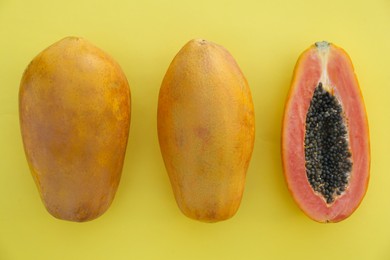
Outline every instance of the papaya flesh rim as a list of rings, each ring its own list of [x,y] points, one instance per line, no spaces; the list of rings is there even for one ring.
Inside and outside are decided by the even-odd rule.
[[[284,112],[282,135],[282,158],[285,178],[289,189],[294,199],[303,212],[312,219],[319,222],[338,222],[350,216],[359,206],[366,192],[369,180],[370,160],[370,148],[368,122],[363,99],[353,65],[347,53],[342,49],[326,42],[314,44],[301,54],[294,69],[294,73]],[[320,194],[314,192],[307,178],[305,164],[304,144],[306,115],[315,89],[321,81],[342,104],[348,130],[348,137],[351,151],[353,164],[350,179],[346,191],[342,194],[331,204],[327,204]]]

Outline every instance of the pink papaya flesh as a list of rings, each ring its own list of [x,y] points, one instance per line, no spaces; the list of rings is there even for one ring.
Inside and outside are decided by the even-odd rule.
[[[363,99],[351,60],[344,50],[327,42],[318,42],[305,51],[299,58],[294,71],[294,75],[285,107],[282,134],[282,152],[284,172],[288,187],[294,199],[303,212],[315,221],[322,222],[338,222],[350,216],[357,209],[365,194],[369,183],[370,151],[368,122]]]

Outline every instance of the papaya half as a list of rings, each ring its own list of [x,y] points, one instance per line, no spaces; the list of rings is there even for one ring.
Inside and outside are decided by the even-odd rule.
[[[75,37],[67,37],[47,48],[32,60],[23,74],[19,91],[19,105],[20,125],[24,148],[30,170],[46,209],[55,217],[60,219],[79,222],[95,219],[106,211],[112,202],[120,180],[127,143],[130,124],[130,91],[127,80],[119,65],[107,54],[84,39]]]
[[[253,148],[255,128],[254,117],[254,108],[248,83],[234,59],[228,51],[220,45],[204,40],[196,39],[187,43],[174,58],[167,71],[160,89],[158,105],[158,135],[162,155],[178,206],[185,215],[193,219],[205,222],[215,222],[225,220],[233,216],[239,208],[244,188],[246,172],[249,164]]]
[[[288,187],[294,199],[300,208],[312,219],[319,222],[338,222],[350,216],[357,208],[361,202],[366,192],[369,180],[370,158],[370,148],[368,122],[363,99],[351,60],[344,50],[327,42],[318,42],[305,51],[299,58],[294,71],[294,75],[285,107],[282,135],[282,153],[284,172]]]

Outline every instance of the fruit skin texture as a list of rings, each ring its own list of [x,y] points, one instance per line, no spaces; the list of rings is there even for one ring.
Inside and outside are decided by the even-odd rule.
[[[248,84],[237,64],[228,51],[221,46],[204,40],[196,39],[189,42],[181,49],[172,62],[165,76],[160,90],[158,108],[158,133],[161,151],[177,203],[182,212],[188,217],[205,222],[215,222],[228,219],[233,216],[239,207],[243,192],[246,173],[250,160],[254,143],[254,109]]]
[[[117,63],[108,55],[82,38],[67,37],[49,47],[34,58],[25,71],[21,81],[19,93],[19,109],[21,130],[25,152],[30,170],[38,188],[42,200],[46,208],[54,217],[65,220],[80,222],[95,219],[106,211],[113,199],[120,181],[130,125],[130,92],[126,77]]]
[[[346,52],[333,44],[322,42],[318,46],[313,45],[301,55],[296,65],[289,95],[286,102],[282,134],[282,152],[284,172],[288,187],[294,199],[303,212],[315,221],[322,222],[339,222],[350,216],[359,206],[367,190],[369,180],[370,160],[370,148],[368,122],[363,99],[351,60]],[[347,126],[349,130],[348,136],[353,165],[348,188],[334,203],[327,205],[323,198],[314,192],[307,179],[305,165],[304,142],[306,116],[314,90],[320,81],[330,87],[342,105],[345,115]]]

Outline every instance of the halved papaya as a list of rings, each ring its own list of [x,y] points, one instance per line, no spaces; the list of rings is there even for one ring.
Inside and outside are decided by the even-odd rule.
[[[342,49],[327,42],[318,42],[305,51],[300,57],[296,65],[292,82],[285,108],[282,135],[282,152],[284,172],[288,187],[294,199],[301,209],[312,219],[319,222],[338,222],[350,216],[357,208],[361,202],[366,192],[369,180],[370,156],[369,131],[367,118],[364,103],[352,63],[347,53]]]

